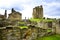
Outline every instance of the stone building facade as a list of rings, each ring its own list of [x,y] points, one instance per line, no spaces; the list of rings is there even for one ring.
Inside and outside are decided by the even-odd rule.
[[[16,12],[12,7],[11,13],[9,15],[8,19],[11,21],[21,21],[22,19],[22,14],[18,12]]]
[[[43,9],[42,5],[40,6],[36,6],[38,7],[33,8],[33,18],[43,18]]]

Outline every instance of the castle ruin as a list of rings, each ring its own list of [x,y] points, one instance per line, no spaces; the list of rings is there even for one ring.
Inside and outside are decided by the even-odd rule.
[[[33,8],[33,18],[43,18],[43,9],[42,5],[40,6],[36,6],[38,7]]]

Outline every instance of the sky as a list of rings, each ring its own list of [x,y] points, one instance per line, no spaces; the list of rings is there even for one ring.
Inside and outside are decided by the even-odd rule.
[[[5,10],[7,10],[7,13],[10,14],[11,12],[12,7],[13,8],[17,11],[21,13],[22,13],[22,17],[24,20],[25,17],[30,18],[32,17],[33,9],[35,6],[39,6],[42,5],[43,7],[43,9],[44,13],[43,11],[44,17],[48,18],[46,17],[53,18],[60,18],[60,0],[0,0],[0,14],[2,14],[3,15]]]

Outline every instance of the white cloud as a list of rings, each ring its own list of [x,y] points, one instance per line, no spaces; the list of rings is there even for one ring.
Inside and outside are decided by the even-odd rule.
[[[15,6],[18,7],[20,9],[20,6],[22,6],[24,10],[20,11],[23,14],[23,18],[26,17],[28,18],[28,17],[32,17],[32,8],[36,5],[34,4],[35,2],[34,0],[0,0],[0,8],[2,8],[2,9],[4,8],[4,9],[9,9],[13,7],[15,7]],[[2,13],[3,11],[1,11]],[[8,13],[9,14],[10,12]],[[34,2],[33,2],[34,1]],[[9,11],[9,10],[8,10]],[[4,13],[3,14],[4,14]]]
[[[4,14],[4,9],[0,9],[0,14],[4,15],[2,14]]]
[[[42,0],[0,0],[0,14],[4,14],[4,10],[7,9],[8,10],[8,14],[12,11],[10,11],[12,7],[13,9],[13,7],[20,12],[22,13],[23,18],[26,17],[28,18],[29,16],[29,18],[32,17],[32,13],[33,7],[37,6],[42,4],[44,9],[44,15],[45,17],[49,17],[50,13],[52,14],[52,12],[54,16],[54,12],[58,13],[57,12],[56,10],[55,12],[56,8],[60,7],[60,3],[55,1],[51,2],[46,2]],[[47,1],[48,1],[49,0],[47,0]],[[19,9],[20,10],[18,10],[18,9]]]
[[[57,11],[58,7],[60,10],[60,3],[58,2],[52,2],[50,3],[45,2],[41,3],[44,5],[44,17],[55,18],[60,18],[60,16],[58,15],[60,12],[58,9]],[[57,14],[57,15],[56,16],[56,14]],[[52,15],[53,15],[53,16],[52,17]]]

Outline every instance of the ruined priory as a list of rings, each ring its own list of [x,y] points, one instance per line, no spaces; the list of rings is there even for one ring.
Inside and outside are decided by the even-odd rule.
[[[60,19],[52,18],[54,19],[50,18],[47,18],[43,17],[43,6],[41,5],[42,6],[37,6],[34,8],[33,9],[32,18],[30,19],[26,19],[26,16],[25,19],[22,19],[22,14],[21,13],[14,10],[14,8],[11,9],[11,13],[9,15],[7,19],[7,10],[5,10],[5,14],[4,15],[0,15],[0,40],[34,40],[39,37],[46,36],[54,34],[60,34]]]

